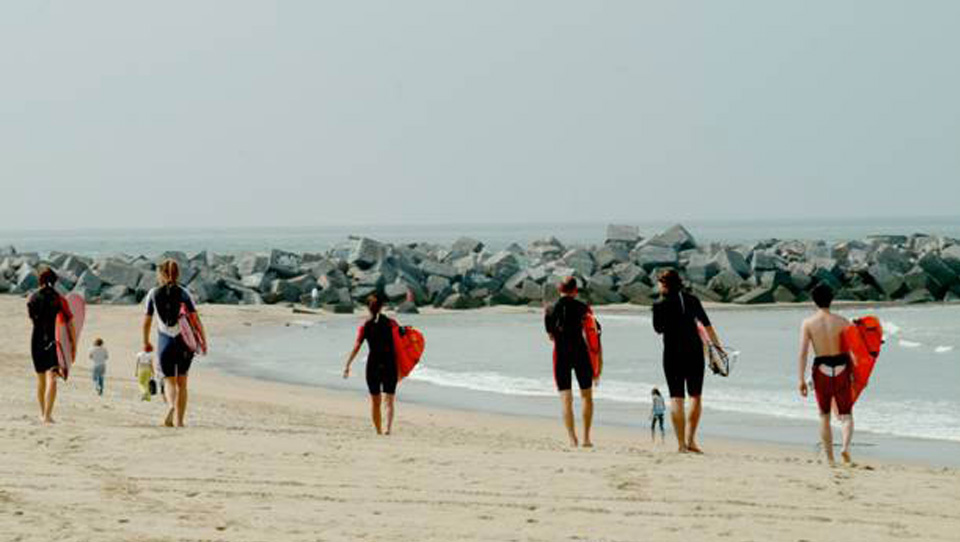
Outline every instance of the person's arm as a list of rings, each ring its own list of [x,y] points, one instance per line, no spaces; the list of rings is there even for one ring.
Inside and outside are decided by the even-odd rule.
[[[654,329],[656,333],[661,334],[665,331],[665,325],[663,313],[663,307],[662,302],[654,303],[652,307],[653,318],[652,319]]]
[[[714,328],[702,305],[701,301],[697,297],[692,297],[694,314],[696,319],[702,324],[712,345],[720,351],[723,352],[723,348]]]
[[[142,333],[143,351],[152,351],[152,346],[150,342],[150,333],[152,325],[152,315],[148,314],[144,316],[142,328]]]
[[[346,362],[343,374],[343,378],[346,379],[350,376],[350,369],[353,362],[360,351],[364,337],[364,326],[362,326],[358,332],[358,335],[353,348],[350,353]]]
[[[800,350],[798,366],[799,372],[799,386],[798,386],[801,396],[807,397],[808,393],[808,388],[805,377],[806,373],[807,361],[811,339],[806,322],[801,326]]]
[[[189,317],[199,333],[202,347],[203,353],[206,354],[208,344],[204,326],[200,318],[194,301],[191,295],[185,288],[181,288],[183,295],[183,302],[185,306]]]

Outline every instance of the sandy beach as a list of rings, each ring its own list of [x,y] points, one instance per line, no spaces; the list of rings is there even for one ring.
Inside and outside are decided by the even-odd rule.
[[[29,326],[21,298],[0,296],[0,539],[4,541],[170,540],[206,541],[321,540],[738,540],[960,540],[960,471],[868,460],[855,468],[829,469],[810,452],[743,442],[706,440],[707,454],[701,457],[672,453],[673,447],[649,445],[646,434],[599,426],[594,450],[567,450],[559,422],[404,405],[402,394],[396,433],[390,437],[377,437],[370,428],[364,395],[246,380],[205,369],[201,359],[192,373],[188,428],[177,430],[158,427],[164,410],[161,402],[140,402],[133,374],[141,308],[91,306],[80,348],[84,353],[96,335],[104,338],[111,353],[106,396],[97,398],[89,378],[89,364],[82,355],[69,382],[61,386],[53,426],[39,425],[28,346]],[[295,318],[287,307],[202,307],[213,350],[218,338]]]

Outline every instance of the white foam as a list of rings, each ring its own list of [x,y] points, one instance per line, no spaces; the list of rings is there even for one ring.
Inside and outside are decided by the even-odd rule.
[[[911,341],[904,339],[900,339],[898,343],[900,347],[907,348],[916,348],[922,346],[922,343]]]
[[[937,346],[934,351],[939,354],[942,353],[947,353],[953,351],[954,347],[952,346]]]

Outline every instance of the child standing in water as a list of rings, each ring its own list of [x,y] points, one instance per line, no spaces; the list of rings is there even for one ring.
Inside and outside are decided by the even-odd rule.
[[[154,376],[154,356],[152,352],[152,348],[148,348],[136,355],[136,374],[141,394],[141,400],[146,401],[151,401],[151,395],[150,384]]]
[[[109,358],[109,354],[102,339],[98,337],[94,341],[94,345],[90,350],[88,356],[92,363],[92,379],[94,383],[96,392],[99,396],[103,395],[105,379],[106,362]]]
[[[657,387],[652,388],[651,436],[651,441],[655,443],[655,429],[658,423],[659,423],[661,437],[661,443],[663,443],[665,439],[664,424],[664,418],[666,409],[664,400]]]

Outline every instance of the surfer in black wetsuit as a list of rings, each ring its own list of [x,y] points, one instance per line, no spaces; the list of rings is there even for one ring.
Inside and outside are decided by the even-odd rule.
[[[345,379],[349,377],[351,365],[365,340],[368,346],[368,354],[366,366],[366,381],[371,400],[371,415],[377,434],[383,434],[382,423],[381,404],[385,406],[387,418],[385,435],[391,434],[394,415],[395,394],[398,382],[398,370],[394,351],[393,334],[394,321],[382,314],[383,301],[377,293],[368,298],[367,305],[370,316],[359,329],[354,347],[347,360],[343,375]]]
[[[594,382],[594,373],[584,329],[585,320],[591,316],[591,310],[586,304],[576,299],[578,291],[577,283],[575,277],[568,277],[558,286],[562,297],[545,311],[545,325],[547,333],[554,344],[554,375],[556,384],[562,403],[564,423],[572,446],[579,446],[573,415],[572,382],[571,372],[575,375],[582,399],[582,412],[584,437],[583,447],[592,447],[591,434],[593,411],[592,389]]]
[[[75,333],[72,314],[66,301],[54,288],[58,278],[55,272],[48,268],[42,268],[39,274],[38,280],[40,288],[30,296],[27,302],[28,313],[33,325],[31,341],[31,350],[37,381],[37,397],[40,409],[40,418],[43,423],[53,423],[52,412],[57,396],[57,376],[59,376],[59,359],[56,335],[57,316],[63,313],[72,348],[71,356],[75,357],[76,352]]]
[[[696,442],[696,434],[702,409],[701,398],[705,366],[704,355],[704,345],[698,330],[698,323],[703,326],[712,344],[721,351],[720,343],[699,299],[683,290],[683,285],[677,270],[669,269],[661,273],[658,278],[662,298],[653,307],[653,326],[656,332],[663,336],[663,366],[672,402],[671,416],[680,452],[703,453]],[[685,418],[685,397],[688,393],[691,400],[689,418]]]

